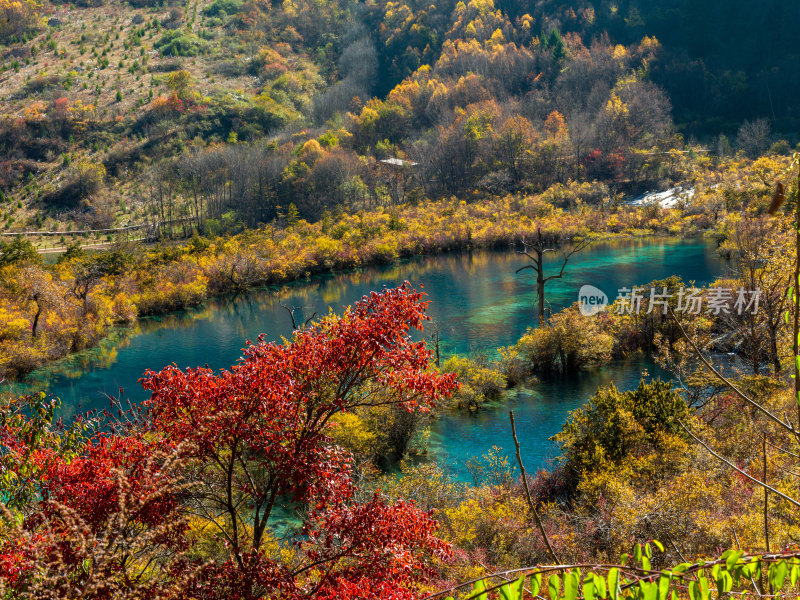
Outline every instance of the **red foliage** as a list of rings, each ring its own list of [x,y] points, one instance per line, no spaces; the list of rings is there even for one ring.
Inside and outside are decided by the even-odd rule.
[[[206,563],[181,593],[180,600],[260,600],[265,596],[254,588],[254,582],[258,582],[260,588],[270,590],[270,597],[281,598],[291,598],[295,596],[291,580],[291,573],[284,567],[266,558],[261,552],[251,551],[242,556],[241,564],[231,560],[220,563]]]
[[[426,305],[421,294],[407,285],[368,296],[344,313],[297,332],[291,343],[249,345],[241,362],[217,375],[208,369],[148,371],[142,383],[153,395],[146,405],[146,428],[128,428],[126,435],[105,434],[73,439],[72,447],[44,427],[53,412],[44,402],[33,421],[17,413],[0,422],[0,432],[7,451],[0,464],[18,469],[24,463],[37,485],[25,487],[24,527],[0,545],[0,582],[13,588],[25,585],[45,567],[63,572],[52,586],[68,596],[72,587],[94,585],[92,598],[110,598],[133,586],[151,596],[171,586],[170,597],[251,600],[259,598],[316,599],[412,599],[419,583],[429,578],[428,558],[448,554],[448,546],[434,536],[438,525],[431,515],[405,502],[389,504],[377,494],[367,503],[355,502],[349,455],[333,445],[325,432],[331,415],[358,407],[389,405],[409,410],[427,410],[456,386],[454,376],[431,372],[425,344],[412,342],[408,330],[422,327]],[[303,509],[304,524],[295,544],[299,561],[290,567],[273,560],[263,552],[264,533],[274,506],[291,501]],[[197,501],[211,524],[228,523],[218,530],[229,551],[229,559],[202,563],[187,545],[183,515],[191,511]],[[127,555],[135,538],[150,546],[137,549],[141,564],[159,564],[166,581],[142,576]],[[191,482],[190,492],[180,483]]]
[[[186,112],[188,107],[188,102],[181,99],[175,91],[171,95],[159,96],[152,100],[150,107],[151,112],[163,115]]]
[[[44,496],[48,501],[44,506],[44,514],[49,518],[56,517],[55,504],[60,505],[74,511],[93,532],[100,531],[119,510],[121,504],[131,507],[132,513],[129,518],[146,527],[156,527],[164,523],[174,512],[178,505],[178,498],[172,494],[164,494],[163,488],[168,475],[161,470],[159,461],[153,458],[153,444],[144,442],[137,436],[124,437],[101,435],[87,447],[85,454],[70,461],[58,460],[49,462],[42,476]]]
[[[426,573],[422,556],[445,552],[447,547],[433,536],[437,525],[431,516],[404,502],[390,507],[377,497],[365,505],[353,504],[350,457],[333,446],[325,433],[331,415],[364,406],[396,405],[407,410],[427,410],[455,387],[455,377],[429,371],[430,356],[423,342],[413,343],[408,330],[422,327],[427,304],[421,294],[407,285],[369,295],[339,317],[330,317],[310,327],[296,332],[290,344],[260,343],[248,346],[240,363],[218,374],[208,369],[181,370],[170,366],[159,373],[147,372],[142,385],[154,393],[148,404],[155,429],[173,442],[191,440],[194,458],[209,466],[207,485],[222,485],[217,497],[230,498],[220,506],[220,515],[231,514],[233,503],[252,507],[253,535],[246,539],[237,531],[227,539],[232,554],[228,564],[216,567],[230,597],[259,597],[252,581],[272,581],[271,587],[286,590],[286,597],[365,597],[375,592],[365,582],[381,586],[387,597],[406,598]],[[290,574],[259,554],[263,530],[275,505],[283,497],[311,508],[299,548],[323,576],[311,575],[310,565]],[[250,575],[254,568],[262,574],[257,579]]]
[[[423,557],[431,554],[443,557],[449,553],[449,546],[434,536],[438,525],[429,515],[417,509],[410,503],[404,502],[388,505],[376,495],[370,502],[358,505],[336,507],[314,516],[306,526],[308,555],[313,564],[325,564],[329,569],[316,581],[317,591],[313,598],[320,600],[347,598],[368,600],[379,598],[410,600],[415,597],[410,583],[431,574]]]
[[[588,178],[604,180],[618,180],[622,178],[623,170],[625,159],[621,153],[617,152],[612,152],[604,154],[600,149],[596,149],[584,157],[583,162]]]
[[[25,542],[28,540],[17,539],[12,540],[7,540],[0,549],[0,580],[4,585],[13,589],[24,584],[24,583],[34,568],[35,564],[35,556],[32,548]]]
[[[427,410],[455,387],[454,376],[429,372],[429,354],[423,342],[413,343],[408,335],[409,328],[422,328],[427,303],[407,285],[365,298],[338,318],[332,318],[295,333],[291,344],[261,343],[247,347],[243,361],[218,375],[206,368],[182,370],[170,366],[158,373],[147,371],[142,385],[153,393],[149,403],[155,428],[175,442],[191,440],[199,458],[215,460],[229,449],[244,452],[270,473],[269,489],[249,489],[255,496],[292,494],[299,502],[313,495],[319,503],[324,489],[341,495],[348,486],[343,469],[348,458],[332,450],[324,431],[330,417],[337,412],[351,410],[359,406],[398,405],[408,410]]]
[[[66,120],[68,114],[69,100],[64,97],[60,97],[55,100],[53,105],[53,109],[54,117],[58,120],[62,121]]]

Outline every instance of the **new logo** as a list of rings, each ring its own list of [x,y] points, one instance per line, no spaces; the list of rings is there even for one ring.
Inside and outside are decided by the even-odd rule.
[[[591,285],[583,285],[579,291],[578,305],[580,313],[584,316],[592,316],[604,310],[609,303],[607,295],[600,289]]]

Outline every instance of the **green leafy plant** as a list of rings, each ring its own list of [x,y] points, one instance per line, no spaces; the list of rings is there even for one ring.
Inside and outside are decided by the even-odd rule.
[[[656,569],[652,567],[653,549],[663,552],[664,546],[655,539],[643,544],[636,543],[631,554],[623,554],[617,564],[585,564],[530,567],[494,573],[456,586],[451,589],[428,596],[425,600],[431,600],[460,591],[465,600],[488,600],[490,592],[497,591],[502,600],[524,600],[528,598],[544,597],[553,600],[676,600],[683,597],[692,600],[710,600],[714,591],[721,598],[730,593],[763,595],[764,591],[757,582],[765,578],[776,598],[785,587],[788,591],[795,588],[800,578],[800,551],[748,555],[740,550],[729,550],[712,560],[681,563],[670,568]],[[446,600],[453,600],[454,596],[450,595]]]

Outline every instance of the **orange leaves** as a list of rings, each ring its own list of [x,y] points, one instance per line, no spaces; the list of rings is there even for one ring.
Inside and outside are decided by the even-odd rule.
[[[40,121],[44,119],[46,115],[46,106],[44,102],[40,101],[32,101],[24,108],[23,113],[26,120],[30,122],[35,121]]]
[[[69,104],[69,100],[65,97],[61,97],[56,99],[53,103],[53,113],[55,118],[64,121],[67,117]]]
[[[520,115],[516,115],[505,121],[498,130],[494,143],[498,165],[509,171],[515,178],[520,179],[523,166],[522,160],[533,152],[538,134],[530,121]]]
[[[544,124],[544,129],[548,137],[548,139],[557,143],[564,141],[568,138],[568,129],[563,115],[558,111],[554,109],[548,116]]]
[[[173,92],[171,95],[159,96],[154,99],[150,104],[150,111],[160,116],[166,116],[172,114],[184,112],[186,109],[184,102],[180,99],[177,93]]]
[[[272,79],[276,78],[289,71],[289,62],[285,56],[291,52],[290,48],[286,49],[280,48],[284,51],[284,55],[272,47],[265,47],[261,49],[253,60],[255,65],[267,78]]]

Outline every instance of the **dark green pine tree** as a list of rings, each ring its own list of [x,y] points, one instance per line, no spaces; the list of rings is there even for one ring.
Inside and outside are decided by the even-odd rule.
[[[547,40],[546,48],[552,49],[553,55],[557,60],[563,59],[566,55],[566,48],[561,35],[559,31],[555,28],[551,30]]]

